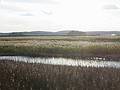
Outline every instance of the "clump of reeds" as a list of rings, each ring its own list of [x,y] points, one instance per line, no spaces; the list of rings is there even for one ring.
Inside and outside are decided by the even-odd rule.
[[[16,46],[12,45],[4,46],[0,46],[0,55],[11,55],[26,56],[43,56],[50,57],[48,56],[61,57],[77,58],[85,58],[83,59],[98,57],[105,58],[109,60],[119,60],[120,56],[120,45],[112,45],[107,44],[103,45],[90,45],[78,47],[72,47],[60,46],[62,47],[56,46]]]
[[[120,88],[120,69],[110,68],[93,68],[81,67],[63,66],[50,65],[38,64],[33,64],[21,62],[8,61],[2,60],[4,61],[0,61],[0,89],[3,90],[119,90]]]
[[[51,57],[49,56],[60,57],[76,58],[85,59],[93,59],[97,57],[102,58],[105,60],[119,60],[120,58],[120,44],[119,42],[120,38],[119,36],[111,37],[107,37],[89,36],[41,36],[39,37],[1,37],[0,40],[0,55],[10,55],[27,56],[42,56]]]

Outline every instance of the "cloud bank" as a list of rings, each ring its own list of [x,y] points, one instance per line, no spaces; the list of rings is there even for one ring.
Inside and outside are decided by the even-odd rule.
[[[109,28],[109,30],[119,30],[120,22],[120,4],[116,1],[118,0],[1,0],[0,7],[0,32],[20,31],[30,31],[43,30],[50,31],[54,30],[54,31],[74,29],[81,30],[104,30],[108,30],[108,26]]]
[[[116,10],[120,9],[117,5],[113,4],[107,4],[109,5],[105,5],[103,8],[107,10]]]

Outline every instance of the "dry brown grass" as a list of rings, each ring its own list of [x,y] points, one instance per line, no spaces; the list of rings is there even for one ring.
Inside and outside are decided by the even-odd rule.
[[[5,61],[0,61],[0,89],[3,90],[120,90],[120,69],[110,68],[89,68],[81,67],[63,66],[48,65],[40,64],[31,64],[27,63],[10,61],[7,61],[3,60]]]

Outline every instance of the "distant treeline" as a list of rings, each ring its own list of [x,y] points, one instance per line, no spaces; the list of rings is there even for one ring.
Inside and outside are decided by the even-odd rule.
[[[66,31],[68,30],[64,31],[52,32],[43,31],[39,31],[25,32],[18,32],[4,33],[0,33],[0,36],[43,36],[47,35],[52,36],[50,35],[59,36],[107,36],[105,35],[110,36],[119,36],[120,35],[120,31],[91,31],[87,32],[89,31],[86,32],[73,30],[68,31],[70,30]]]

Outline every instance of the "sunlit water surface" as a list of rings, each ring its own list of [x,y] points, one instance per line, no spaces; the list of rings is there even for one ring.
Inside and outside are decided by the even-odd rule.
[[[30,63],[39,63],[44,64],[59,65],[74,66],[90,67],[107,67],[112,68],[110,67],[115,68],[120,68],[120,62],[114,61],[105,61],[93,60],[89,60],[75,59],[60,58],[51,57],[53,58],[48,58],[36,57],[38,58],[30,57],[16,56],[0,56],[0,60],[7,60],[20,61]]]

